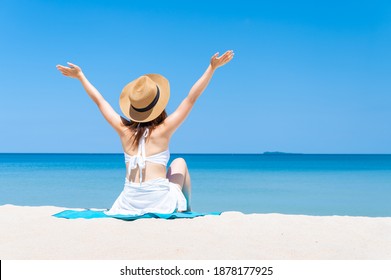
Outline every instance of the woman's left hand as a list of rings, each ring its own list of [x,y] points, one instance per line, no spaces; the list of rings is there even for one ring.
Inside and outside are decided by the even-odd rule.
[[[70,67],[63,66],[61,65],[57,65],[56,68],[64,75],[73,78],[80,78],[82,75],[83,74],[81,68],[78,66],[69,62],[67,63]]]
[[[214,55],[213,55],[211,59],[210,64],[213,70],[217,69],[217,68],[222,66],[226,64],[230,61],[231,61],[234,55],[233,49],[229,51],[226,51],[224,54],[219,57],[218,58],[219,53],[218,52]]]

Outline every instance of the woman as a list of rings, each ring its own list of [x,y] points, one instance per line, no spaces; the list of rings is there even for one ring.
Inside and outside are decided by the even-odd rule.
[[[209,66],[201,77],[193,86],[188,95],[171,115],[167,116],[165,110],[170,94],[169,81],[159,74],[147,74],[140,77],[125,86],[120,96],[120,108],[129,121],[117,114],[99,92],[87,79],[79,66],[68,62],[69,67],[57,65],[57,69],[64,75],[79,80],[90,97],[96,104],[104,117],[119,135],[125,155],[126,168],[125,187],[111,208],[106,214],[111,215],[123,214],[128,215],[142,215],[146,213],[172,213],[176,211],[191,211],[191,182],[189,172],[185,161],[181,158],[174,159],[166,172],[166,167],[169,160],[169,143],[173,134],[187,117],[198,98],[208,85],[216,69],[228,63],[234,56],[233,51],[228,51],[219,57],[217,53],[211,57]]]

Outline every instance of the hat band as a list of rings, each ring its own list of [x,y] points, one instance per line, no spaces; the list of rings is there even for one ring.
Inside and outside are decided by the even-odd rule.
[[[156,84],[157,90],[157,92],[155,97],[153,101],[147,106],[143,108],[135,108],[132,104],[131,106],[135,111],[140,112],[145,112],[153,108],[157,103],[159,99],[160,95],[160,91],[158,86]]]

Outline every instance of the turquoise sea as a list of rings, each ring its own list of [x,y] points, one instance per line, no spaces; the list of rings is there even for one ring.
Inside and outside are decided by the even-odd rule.
[[[290,154],[172,154],[171,159],[182,156],[188,163],[192,180],[193,196],[193,210],[198,211],[240,211],[244,213],[275,213],[317,215],[384,216],[391,216],[391,155],[322,155]],[[85,208],[109,208],[123,188],[125,171],[123,154],[0,154],[0,204],[31,205],[29,206],[46,205]]]

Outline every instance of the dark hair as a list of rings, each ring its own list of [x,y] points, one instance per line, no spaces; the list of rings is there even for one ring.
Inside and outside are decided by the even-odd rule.
[[[138,145],[140,140],[142,136],[146,130],[148,128],[150,132],[163,122],[167,117],[167,113],[164,109],[163,111],[158,117],[151,121],[147,122],[140,123],[140,122],[131,121],[128,126],[129,126],[132,131],[134,132],[132,145],[134,144]]]

